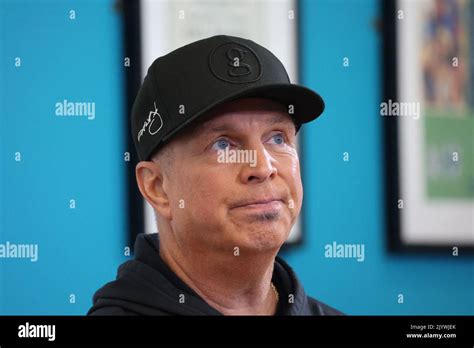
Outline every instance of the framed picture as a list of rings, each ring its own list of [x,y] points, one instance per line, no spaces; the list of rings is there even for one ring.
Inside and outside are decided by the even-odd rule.
[[[386,206],[388,230],[388,246],[393,251],[438,251],[453,254],[472,253],[474,245],[474,100],[473,96],[474,80],[474,2],[465,0],[392,0],[383,2],[384,30],[383,51],[384,73],[384,97],[379,107],[385,128],[386,195]]]
[[[223,34],[251,39],[272,51],[283,62],[292,83],[297,83],[298,72],[297,67],[298,56],[297,51],[297,22],[296,18],[297,0],[265,1],[202,0],[198,1],[178,0],[141,0],[139,1],[124,1],[125,29],[125,53],[131,63],[126,73],[127,79],[127,111],[131,110],[135,96],[148,68],[155,59],[189,43],[214,35]],[[157,226],[152,207],[143,199],[137,187],[134,170],[138,159],[134,158],[129,164],[128,173],[129,186],[130,238],[129,243],[133,245],[137,233],[157,233]],[[301,216],[293,228],[285,246],[302,243],[302,220]],[[127,113],[127,135],[129,152],[135,156],[128,123],[130,113]]]

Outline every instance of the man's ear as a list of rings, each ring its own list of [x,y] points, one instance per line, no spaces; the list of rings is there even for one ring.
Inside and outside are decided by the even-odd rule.
[[[164,174],[162,168],[157,163],[149,161],[140,161],[136,167],[136,179],[140,191],[143,196],[159,215],[167,219],[171,220],[171,212],[169,199],[164,186]]]

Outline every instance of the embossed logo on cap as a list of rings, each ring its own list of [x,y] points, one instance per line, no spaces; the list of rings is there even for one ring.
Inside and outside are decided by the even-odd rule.
[[[233,42],[229,42],[216,47],[211,53],[209,57],[209,65],[212,73],[218,78],[224,81],[232,83],[245,83],[254,82],[260,79],[262,75],[262,66],[259,58],[255,52],[249,47],[239,43]]]

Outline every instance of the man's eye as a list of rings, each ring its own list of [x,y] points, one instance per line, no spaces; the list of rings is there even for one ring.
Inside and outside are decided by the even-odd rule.
[[[285,143],[285,139],[283,135],[280,133],[272,136],[270,141],[272,142],[272,140],[274,144],[281,145]]]
[[[230,142],[228,140],[224,139],[219,139],[213,144],[212,149],[217,150],[226,150],[224,149],[230,146]]]

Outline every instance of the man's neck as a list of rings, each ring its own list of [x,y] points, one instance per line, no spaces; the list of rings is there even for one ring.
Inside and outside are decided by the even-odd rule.
[[[225,315],[274,315],[277,307],[277,296],[271,285],[274,262],[277,251],[262,253],[252,253],[252,255],[241,255],[247,253],[240,251],[238,255],[231,251],[224,253],[201,252],[190,248],[183,249],[176,241],[170,233],[160,234],[160,255],[163,260],[174,273],[207,302],[211,306]],[[186,250],[185,255],[181,250]]]

